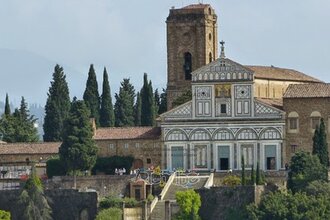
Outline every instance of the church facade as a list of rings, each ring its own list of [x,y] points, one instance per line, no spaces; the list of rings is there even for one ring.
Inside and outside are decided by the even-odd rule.
[[[283,168],[283,143],[285,131],[285,115],[283,111],[261,101],[254,97],[254,72],[250,69],[225,57],[223,44],[220,58],[192,72],[191,88],[192,92],[192,100],[167,112],[160,116],[162,133],[162,140],[164,144],[164,153],[163,158],[167,169],[183,169],[224,171],[225,170],[241,170],[243,160],[247,169],[256,167],[258,161],[262,170],[278,170]]]

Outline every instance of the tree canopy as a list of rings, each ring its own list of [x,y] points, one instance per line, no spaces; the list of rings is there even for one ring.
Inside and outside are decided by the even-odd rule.
[[[89,119],[90,114],[88,109],[83,101],[77,100],[74,97],[71,107],[69,115],[65,122],[64,127],[63,141],[60,147],[59,152],[61,161],[63,161],[66,166],[66,171],[68,172],[72,171],[74,173],[78,171],[90,170],[94,165],[96,161],[97,155],[97,148],[92,137],[93,137],[93,133],[92,126]]]
[[[45,142],[62,141],[63,126],[64,122],[68,115],[70,108],[70,103],[69,90],[65,75],[62,67],[57,64],[54,69],[53,80],[49,89],[48,96],[45,108],[45,115],[44,122],[43,126],[44,132],[43,138]]]
[[[115,107],[115,126],[117,127],[134,126],[134,104],[135,90],[133,86],[130,82],[129,78],[125,79],[121,82],[121,86],[118,95],[116,92],[115,96],[116,100]]]
[[[88,78],[86,84],[86,88],[83,95],[83,99],[85,102],[87,107],[90,111],[90,113],[89,117],[94,118],[95,120],[96,125],[99,126],[99,121],[100,117],[99,112],[100,114],[100,98],[98,90],[98,85],[96,77],[96,75],[93,64],[91,64],[89,69]]]
[[[196,220],[200,219],[198,212],[201,206],[201,199],[199,194],[193,190],[189,189],[191,190],[184,191],[180,191],[176,192],[176,200],[180,208],[180,210],[178,214],[177,219],[184,220]]]
[[[113,127],[115,123],[114,107],[113,106],[110,88],[108,77],[108,74],[106,68],[104,68],[103,77],[103,86],[101,98],[100,118],[100,126],[103,127]]]
[[[155,102],[153,94],[153,90],[151,81],[148,81],[147,75],[145,72],[144,77],[144,81],[143,86],[141,90],[141,113],[142,111],[141,118],[141,125],[144,126],[153,126],[155,123]]]

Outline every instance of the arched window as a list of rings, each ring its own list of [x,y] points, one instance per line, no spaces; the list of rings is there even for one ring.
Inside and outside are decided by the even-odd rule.
[[[208,8],[208,12],[210,16],[212,13],[212,12],[211,8]]]
[[[290,112],[288,115],[288,128],[289,132],[292,131],[297,131],[298,129],[298,122],[299,116],[297,112]]]
[[[212,62],[213,60],[212,53],[210,51],[209,56],[209,62]]]
[[[212,35],[213,34],[209,33],[209,38],[210,42],[212,39]]]
[[[192,57],[191,53],[187,52],[184,55],[184,66],[185,80],[191,80],[192,64]]]

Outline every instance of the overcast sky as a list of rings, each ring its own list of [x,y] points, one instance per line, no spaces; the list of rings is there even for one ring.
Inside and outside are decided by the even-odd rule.
[[[54,1],[48,0],[0,0],[0,100],[4,100],[7,91],[14,101],[20,96],[25,95],[28,102],[38,102],[44,106],[54,66],[57,63],[63,66],[68,78],[71,96],[77,96],[81,99],[85,86],[89,66],[92,62],[96,67],[98,83],[101,89],[103,66],[107,67],[110,79],[112,94],[118,91],[120,81],[124,78],[130,77],[137,90],[141,89],[143,73],[146,72],[156,88],[166,87],[166,26],[165,21],[172,5],[178,8],[199,1],[175,0],[58,0]],[[325,81],[330,82],[330,75],[327,66],[330,60],[330,0],[210,0],[203,3],[210,3],[218,15],[218,23],[219,41],[223,39],[226,43],[226,56],[242,64],[275,66],[295,69]]]

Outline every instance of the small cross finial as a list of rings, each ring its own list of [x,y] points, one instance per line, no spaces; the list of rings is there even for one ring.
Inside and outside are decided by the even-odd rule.
[[[224,46],[225,42],[223,40],[220,42],[221,46],[221,51],[220,58],[225,58]]]

